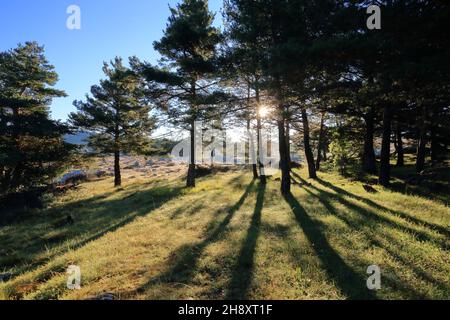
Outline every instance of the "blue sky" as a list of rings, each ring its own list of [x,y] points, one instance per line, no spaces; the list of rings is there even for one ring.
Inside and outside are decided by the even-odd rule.
[[[65,98],[55,99],[51,107],[53,118],[65,120],[70,112],[76,110],[72,105],[73,100],[82,99],[89,90],[91,85],[96,84],[102,77],[101,69],[103,61],[108,61],[116,56],[122,56],[126,61],[129,56],[135,55],[142,59],[153,62],[158,61],[158,56],[153,49],[152,43],[160,38],[169,14],[169,4],[174,7],[178,0],[20,0],[0,0],[0,52],[15,47],[19,42],[34,41],[45,46],[46,56],[55,67],[60,78],[57,87],[65,90],[69,96]],[[66,28],[66,21],[69,16],[66,11],[69,5],[78,5],[81,10],[81,30],[70,30]],[[210,10],[216,12],[216,24],[220,24],[221,19],[220,8],[223,0],[210,0]]]

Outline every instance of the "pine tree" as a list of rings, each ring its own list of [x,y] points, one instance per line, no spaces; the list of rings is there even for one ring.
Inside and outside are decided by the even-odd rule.
[[[95,133],[89,139],[89,146],[101,153],[114,155],[114,161],[115,187],[120,186],[122,182],[121,176],[120,159],[121,153],[127,153],[131,152],[144,153],[149,146],[149,136],[155,125],[155,119],[150,115],[151,107],[146,98],[146,92],[141,78],[130,69],[124,66],[121,58],[117,58],[109,64],[104,63],[103,71],[108,79],[100,81],[100,85],[94,85],[91,89],[91,96],[87,96],[85,101],[75,101],[74,104],[79,112],[70,114],[70,121],[75,126]]]
[[[264,16],[260,11],[254,10],[251,15],[247,14],[248,11],[253,9],[240,1],[228,0],[225,3],[226,34],[229,45],[227,52],[232,68],[229,68],[235,78],[244,79],[249,90],[254,92],[253,101],[248,101],[247,115],[251,122],[250,118],[253,114],[256,119],[257,134],[256,143],[257,165],[253,164],[253,174],[254,178],[259,178],[262,185],[267,183],[263,161],[261,161],[262,143],[261,130],[262,130],[261,107],[261,93],[264,81],[262,71],[263,63],[267,48],[263,40],[264,32]],[[259,167],[259,176],[257,170]]]
[[[63,135],[70,132],[68,127],[50,118],[49,106],[53,98],[66,96],[64,92],[53,88],[59,77],[45,57],[44,48],[33,42],[28,42],[16,48],[0,54],[0,176],[1,192],[9,192],[31,187],[47,182],[57,174],[69,157],[74,147],[64,142]]]
[[[158,41],[154,42],[154,47],[162,56],[161,64],[164,68],[157,68],[147,63],[135,63],[135,67],[144,75],[148,82],[159,89],[153,96],[169,113],[172,123],[179,125],[188,130],[190,135],[190,158],[187,179],[187,187],[195,187],[196,170],[195,139],[195,121],[203,120],[204,116],[210,112],[210,107],[220,100],[221,93],[217,90],[216,81],[211,81],[217,70],[217,47],[221,40],[221,36],[219,30],[213,26],[214,15],[208,9],[208,3],[204,0],[184,0],[174,8],[170,7],[171,13],[163,37]]]

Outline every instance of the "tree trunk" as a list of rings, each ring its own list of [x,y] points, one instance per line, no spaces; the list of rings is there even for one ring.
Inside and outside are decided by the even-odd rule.
[[[121,176],[120,159],[120,151],[118,150],[117,149],[114,153],[114,167],[115,183],[114,183],[116,188],[117,187],[121,186],[122,182]]]
[[[186,186],[189,188],[194,188],[196,185],[196,174],[195,151],[195,117],[193,116],[191,120],[190,137],[190,161],[187,176]],[[193,100],[197,99],[196,98],[196,79],[194,78],[191,83],[191,92]],[[194,111],[194,107],[195,106],[191,105],[191,111]]]
[[[391,139],[391,135],[392,111],[390,106],[386,106],[384,109],[383,122],[383,130],[382,145],[380,165],[379,183],[383,186],[387,187],[390,183],[390,155]]]
[[[5,192],[9,190],[11,185],[11,170],[10,168],[6,168],[5,170],[2,184],[2,188]]]
[[[321,123],[320,127],[318,144],[317,149],[316,169],[316,171],[320,170],[320,167],[322,159],[322,152],[323,144],[324,126],[324,122],[325,116],[324,112],[322,112],[321,119]]]
[[[396,136],[396,140],[397,158],[397,167],[403,167],[404,165],[404,154],[403,139],[402,132],[400,124],[397,124]]]
[[[290,119],[288,118],[286,118],[286,142],[287,152],[286,157],[287,155],[287,160],[289,171],[291,171],[291,162],[292,164],[291,155],[291,126]]]
[[[419,173],[423,171],[425,166],[426,151],[427,139],[427,113],[426,115],[427,110],[425,106],[423,106],[422,109],[422,114],[420,128],[419,139],[417,153],[416,168],[416,172]]]
[[[309,122],[307,112],[305,108],[302,108],[301,112],[302,114],[303,127],[304,135],[303,133],[304,138],[304,142],[305,154],[307,161],[308,165],[309,177],[311,179],[315,179],[318,177],[317,176],[312,149],[310,143],[310,135]]]
[[[252,161],[253,159],[254,161],[254,157],[252,153],[254,152],[254,143],[253,136],[250,135],[251,132],[249,131],[251,130],[250,119],[248,119],[247,122],[247,132],[249,133],[248,150],[248,154],[249,162],[251,162],[252,166],[253,177],[254,179],[258,179],[259,177],[257,168],[257,164]]]
[[[252,171],[254,180],[259,178],[257,167],[257,166],[253,152],[254,152],[254,142],[253,137],[251,134],[251,123],[250,114],[248,114],[247,125],[247,131],[249,135],[248,146],[248,152],[249,164],[251,161],[252,167]],[[247,107],[250,108],[251,104],[251,85],[249,81],[247,88]]]
[[[260,172],[259,171],[259,176],[261,185],[266,185],[267,181],[265,173],[265,169],[264,164],[262,160],[262,150],[265,150],[262,146],[262,138],[261,136],[262,124],[260,112],[261,111],[260,100],[260,96],[259,85],[256,81],[255,88],[257,107],[257,160]]]
[[[280,167],[282,175],[281,184],[281,191],[283,195],[289,195],[291,190],[291,180],[289,167],[287,153],[288,150],[286,145],[285,118],[284,114],[280,115],[280,119],[277,120],[279,135],[279,143],[280,163]],[[281,106],[279,112],[283,114]]]
[[[365,122],[365,130],[364,147],[362,163],[362,167],[364,172],[371,174],[376,174],[377,171],[376,166],[376,159],[374,149],[374,113],[371,109],[364,118]]]
[[[0,187],[3,183],[4,179],[4,175],[5,171],[4,166],[0,166]]]
[[[190,160],[187,177],[187,181],[186,186],[189,188],[194,188],[196,184],[196,175],[195,152],[195,126],[194,122],[191,123],[190,138]]]

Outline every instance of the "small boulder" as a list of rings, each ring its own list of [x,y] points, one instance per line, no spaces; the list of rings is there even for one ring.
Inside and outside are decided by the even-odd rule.
[[[366,192],[374,194],[378,192],[376,189],[369,185],[363,185],[363,187]]]
[[[6,282],[10,280],[13,276],[11,273],[2,273],[4,274],[0,274],[0,282]]]

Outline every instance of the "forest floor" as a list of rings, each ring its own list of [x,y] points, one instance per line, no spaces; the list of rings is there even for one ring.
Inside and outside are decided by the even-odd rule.
[[[77,189],[52,200],[47,209],[33,212],[23,221],[0,226],[0,299],[98,299],[108,293],[116,299],[424,299],[450,299],[450,211],[448,207],[448,193],[429,198],[374,186],[376,193],[366,193],[361,182],[349,180],[332,173],[320,173],[318,181],[306,180],[306,170],[295,170],[293,176],[292,196],[282,197],[276,175],[269,179],[267,186],[261,186],[248,171],[233,171],[200,178],[196,188],[187,190],[181,177],[177,174],[160,177],[125,174],[123,188],[114,189],[112,176],[81,184]],[[373,291],[367,289],[367,269],[371,264],[381,267],[381,290]],[[67,290],[67,269],[69,265],[79,266],[81,271],[81,290]],[[69,214],[73,218],[74,224],[63,223]]]

